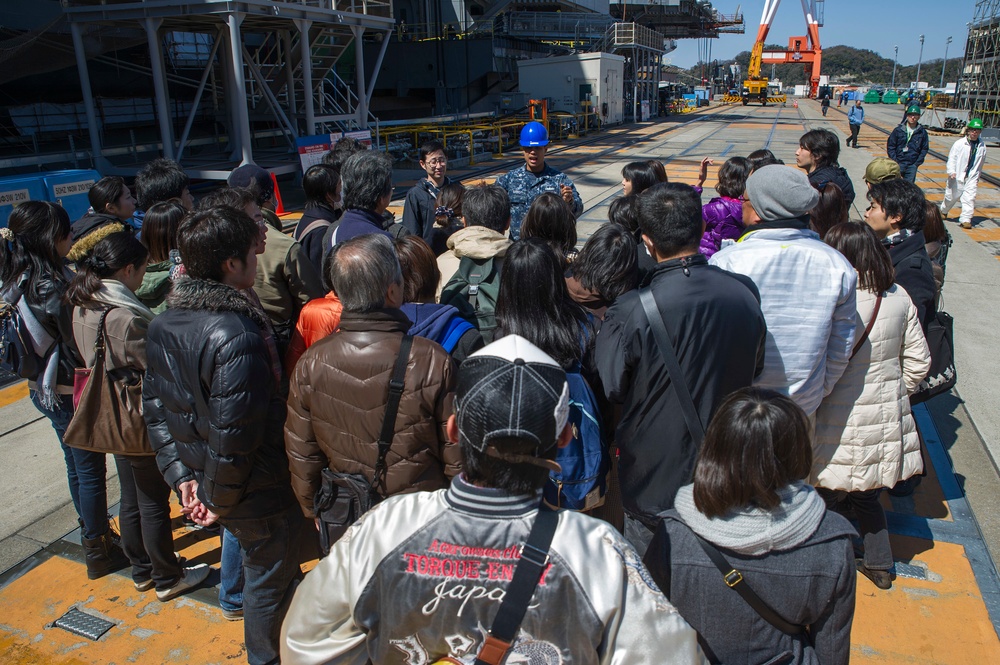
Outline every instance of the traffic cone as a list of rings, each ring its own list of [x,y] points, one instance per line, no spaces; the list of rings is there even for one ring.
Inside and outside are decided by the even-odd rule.
[[[270,174],[274,188],[274,194],[276,201],[276,207],[275,214],[279,216],[286,214],[280,192],[276,176],[273,172]]]

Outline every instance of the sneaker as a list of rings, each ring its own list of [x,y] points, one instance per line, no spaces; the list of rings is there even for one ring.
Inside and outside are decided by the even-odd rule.
[[[972,226],[971,222],[960,222],[960,227],[964,229],[970,229],[973,227]]]
[[[136,591],[143,592],[149,591],[151,589],[156,585],[152,579],[141,581],[134,581],[134,587]]]
[[[197,586],[203,582],[208,576],[211,569],[207,564],[201,564],[191,567],[183,568],[183,572],[181,577],[175,585],[167,589],[156,589],[157,598],[162,602],[168,601],[184,592]]]
[[[243,619],[244,613],[242,608],[238,609],[229,610],[229,609],[222,608],[222,613],[223,617],[229,621],[242,621]]]
[[[895,576],[891,571],[875,570],[867,568],[864,564],[863,559],[856,559],[856,565],[857,571],[866,577],[878,588],[885,590],[891,589],[893,580]]]

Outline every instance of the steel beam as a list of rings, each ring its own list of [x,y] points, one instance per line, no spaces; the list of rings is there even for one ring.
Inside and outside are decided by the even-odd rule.
[[[357,123],[360,129],[368,128],[367,115],[368,117],[368,102],[367,87],[365,83],[363,38],[365,27],[352,26],[351,30],[354,36],[355,45],[356,67],[356,86],[358,93],[358,98],[356,112]],[[383,41],[383,47],[388,42],[388,38]],[[373,74],[373,81],[377,74],[377,69]]]
[[[207,65],[203,72],[193,101],[191,110],[188,116],[179,142],[177,148],[176,161],[180,162],[188,139],[205,87],[214,64],[214,59],[222,40],[222,34],[217,34],[211,51],[208,60]]]
[[[173,159],[174,155],[172,120],[169,105],[169,100],[163,52],[159,40],[158,33],[162,20],[154,18],[148,18],[143,21],[145,27],[151,60],[151,65],[161,138],[163,156],[168,159]]]
[[[312,73],[310,33],[313,21],[305,20],[296,20],[295,24],[300,32],[300,42],[304,108],[305,112],[305,122],[304,135],[309,136],[314,135],[316,130],[316,121]]]
[[[237,127],[234,128],[240,137],[241,149],[241,165],[253,163],[252,142],[247,105],[247,97],[245,81],[243,77],[244,69],[242,54],[242,44],[240,28],[243,19],[243,15],[234,13],[227,16],[229,57],[232,65],[233,81],[234,88],[231,95],[227,96],[234,108]]]
[[[93,96],[81,26],[77,24],[70,24],[82,92],[86,111],[89,138],[91,144],[92,160],[95,168],[103,172],[105,161],[102,151],[102,145]]]
[[[370,105],[378,75],[390,40],[391,32],[385,32],[375,64],[372,77],[366,89],[359,89],[359,94],[364,93],[366,100],[366,110]]]

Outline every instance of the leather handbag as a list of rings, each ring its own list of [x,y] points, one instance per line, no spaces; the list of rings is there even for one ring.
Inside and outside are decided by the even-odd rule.
[[[76,370],[74,377],[74,413],[64,435],[64,443],[70,447],[101,453],[135,456],[146,456],[155,454],[149,442],[147,429],[142,413],[142,384],[141,375],[136,376],[132,373],[117,378],[109,374],[106,367],[106,347],[105,318],[112,308],[107,308],[102,312],[98,326],[93,367]]]

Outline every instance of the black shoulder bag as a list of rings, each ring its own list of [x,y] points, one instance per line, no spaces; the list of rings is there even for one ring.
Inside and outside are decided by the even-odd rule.
[[[475,665],[500,665],[504,660],[516,637],[528,606],[549,561],[548,553],[559,520],[558,512],[542,502],[515,568],[513,575],[487,637],[477,656]]]
[[[651,290],[648,286],[640,289],[639,296],[645,315],[663,359],[680,403],[681,410],[694,444],[699,447],[705,436],[705,432],[683,373],[681,369],[671,340],[655,301]]]
[[[758,615],[780,631],[792,637],[808,637],[808,631],[806,627],[788,622],[762,600],[753,590],[744,579],[741,573],[727,561],[723,555],[710,543],[692,532],[702,549],[712,562],[722,574],[723,580],[728,587],[736,591],[744,600]]]
[[[326,556],[332,547],[353,523],[385,496],[386,457],[394,436],[396,418],[400,401],[404,388],[404,379],[413,340],[411,335],[404,335],[389,384],[388,400],[378,441],[378,456],[373,476],[370,482],[362,475],[335,472],[328,468],[323,469],[321,483],[314,500],[314,513],[320,521],[319,537],[322,556]]]

